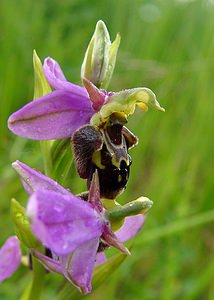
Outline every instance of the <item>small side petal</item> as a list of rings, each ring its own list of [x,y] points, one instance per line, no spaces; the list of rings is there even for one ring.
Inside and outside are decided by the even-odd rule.
[[[104,104],[106,95],[100,90],[91,82],[87,79],[83,77],[82,80],[85,87],[89,95],[92,106],[95,111],[99,110],[102,106]]]
[[[67,255],[73,251],[82,244],[90,240],[101,236],[103,228],[103,222],[90,204],[81,200],[77,197],[72,195],[68,196],[49,191],[39,190],[30,197],[27,207],[27,214],[31,220],[32,230],[36,236],[45,246],[53,251],[57,255]]]
[[[55,60],[50,57],[47,57],[44,62],[43,68],[45,76],[49,83],[53,88],[57,90],[57,89],[66,90],[72,93],[74,92],[78,94],[80,96],[84,97],[86,102],[89,101],[86,90],[82,87],[74,84],[66,80],[66,79],[59,65]]]
[[[108,225],[107,224],[104,228],[101,239],[102,238],[108,245],[115,247],[115,248],[120,250],[123,253],[127,255],[130,255],[129,249],[125,247],[122,243],[117,237]]]
[[[19,266],[21,262],[21,256],[20,245],[19,241],[16,236],[11,236],[13,237],[8,238],[4,245],[3,246],[0,250],[0,282],[1,282],[12,275],[16,270]]]
[[[97,251],[99,243],[99,239],[98,238],[87,242],[77,248],[71,256],[67,263],[66,272],[66,278],[70,281],[76,286],[79,287],[80,291],[84,294],[86,294],[90,292],[92,288],[91,285],[92,274],[93,272],[96,259]]]
[[[74,92],[70,93],[66,91],[58,90],[29,103],[22,108],[11,115],[8,120],[8,126],[11,131],[16,134],[26,138],[38,140],[46,140],[70,137],[75,130],[81,126],[88,123],[93,113],[90,103],[85,97]]]
[[[100,189],[99,178],[97,170],[93,173],[92,180],[90,186],[88,198],[88,202],[91,203],[91,204],[98,213],[101,213],[103,209],[100,197]]]
[[[120,229],[115,232],[115,234],[117,237],[121,242],[125,242],[132,238],[133,237],[139,232],[142,227],[144,223],[144,219],[145,219],[144,215],[140,214],[139,215],[126,217],[124,223]]]
[[[12,166],[15,170],[20,176],[22,180],[23,184],[24,187],[28,194],[30,194],[30,195],[34,192],[39,189],[42,189],[51,191],[59,193],[63,195],[70,195],[70,192],[69,192],[55,181],[39,172],[31,168],[25,164],[17,160],[13,164],[12,162]]]

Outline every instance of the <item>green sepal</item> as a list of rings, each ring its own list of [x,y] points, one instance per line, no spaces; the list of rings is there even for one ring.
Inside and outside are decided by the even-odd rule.
[[[98,288],[105,280],[109,278],[109,277],[122,263],[126,258],[128,256],[120,253],[115,255],[110,258],[104,263],[96,267],[95,268],[93,275],[92,282],[92,289],[94,290]],[[61,290],[58,295],[57,300],[76,300],[86,296],[81,296],[81,295],[78,290],[73,287],[67,282],[66,282]]]
[[[15,226],[15,229],[17,236],[22,243],[29,248],[33,248],[35,249],[42,245],[41,244],[36,238],[32,232],[30,223],[26,215],[25,209],[19,202],[12,198],[11,203],[11,214],[13,222]]]
[[[42,63],[35,50],[33,52],[33,57],[34,77],[34,99],[40,98],[41,97],[51,92],[51,88],[45,77],[43,70]],[[50,176],[52,169],[52,161],[50,157],[50,149],[52,142],[53,141],[40,141],[42,156],[43,154],[44,166],[45,175]]]
[[[45,77],[43,70],[42,64],[40,59],[37,54],[35,50],[33,52],[33,58],[34,76],[34,99],[39,98],[51,92],[51,88]]]

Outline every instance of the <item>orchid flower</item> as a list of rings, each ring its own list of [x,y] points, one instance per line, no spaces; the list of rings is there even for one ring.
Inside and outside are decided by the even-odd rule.
[[[51,86],[56,90],[27,104],[22,108],[11,115],[8,120],[8,126],[11,131],[16,134],[26,138],[38,140],[47,140],[71,137],[74,131],[83,125],[90,124],[97,126],[106,121],[110,115],[116,112],[122,113],[126,117],[134,112],[136,104],[145,110],[148,106],[152,106],[160,110],[163,110],[157,101],[153,92],[146,88],[136,88],[115,93],[108,93],[104,90],[100,90],[91,82],[85,78],[83,78],[84,87],[79,86],[67,81],[58,63],[50,57],[45,59],[43,69],[47,80]]]
[[[51,251],[52,255],[49,257],[32,248],[32,253],[48,270],[60,273],[84,293],[91,292],[91,279],[96,260],[99,261],[101,254],[97,254],[100,242],[101,241],[108,245],[116,248],[126,254],[130,254],[128,249],[121,243],[136,234],[143,224],[144,216],[142,215],[127,217],[122,228],[115,233],[111,229],[109,221],[106,216],[105,211],[100,200],[99,181],[96,171],[94,174],[88,196],[88,201],[84,201],[59,185],[55,181],[20,162],[17,161],[12,165],[21,177],[24,187],[30,196],[27,207],[27,214],[30,219],[32,231],[41,243]],[[104,254],[101,262],[105,262]]]
[[[20,245],[19,241],[16,236],[10,236],[0,250],[0,282],[1,282],[12,275],[17,269],[19,266],[21,262],[21,254]]]
[[[129,115],[134,113],[136,105],[145,111],[150,106],[162,110],[153,92],[147,88],[136,88],[115,93],[99,89],[90,81],[84,77],[82,79],[84,87],[77,86],[67,81],[58,63],[49,57],[44,60],[43,70],[48,83],[56,90],[29,103],[9,117],[8,124],[9,129],[16,134],[27,138],[39,140],[48,140],[71,137],[74,153],[74,159],[80,178],[87,178],[89,187],[95,167],[98,171],[100,182],[101,196],[110,199],[114,199],[123,192],[129,176],[130,158],[127,150],[137,144],[137,138],[124,126]]]

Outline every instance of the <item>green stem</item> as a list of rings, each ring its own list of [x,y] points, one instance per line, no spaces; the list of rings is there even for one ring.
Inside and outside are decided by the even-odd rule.
[[[33,275],[32,282],[28,298],[28,300],[39,300],[44,284],[44,277],[46,272],[44,267],[33,257],[32,256],[33,270]]]
[[[33,273],[32,280],[25,290],[21,298],[21,300],[39,300],[43,289],[45,280],[44,275],[45,277],[46,272],[45,268],[33,257],[32,258]]]
[[[53,142],[49,141],[40,141],[41,150],[43,158],[44,164],[44,172],[46,176],[51,176],[52,170],[52,166],[51,151],[50,152],[51,144]]]

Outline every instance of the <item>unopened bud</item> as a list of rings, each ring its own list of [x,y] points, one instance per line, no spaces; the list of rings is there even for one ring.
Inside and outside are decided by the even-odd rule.
[[[107,215],[108,219],[112,222],[117,222],[124,219],[125,217],[139,214],[143,214],[145,213],[152,207],[153,203],[153,202],[146,197],[141,197],[137,199],[126,204],[127,205],[119,206],[115,206],[111,209],[108,210]]]
[[[81,70],[81,78],[85,78],[89,80],[99,88],[103,88],[106,89],[109,83],[112,76],[116,60],[117,52],[120,42],[120,38],[119,33],[114,41],[115,42],[111,43],[109,34],[104,22],[100,20],[97,22],[94,34],[93,35],[86,51],[84,59]]]

